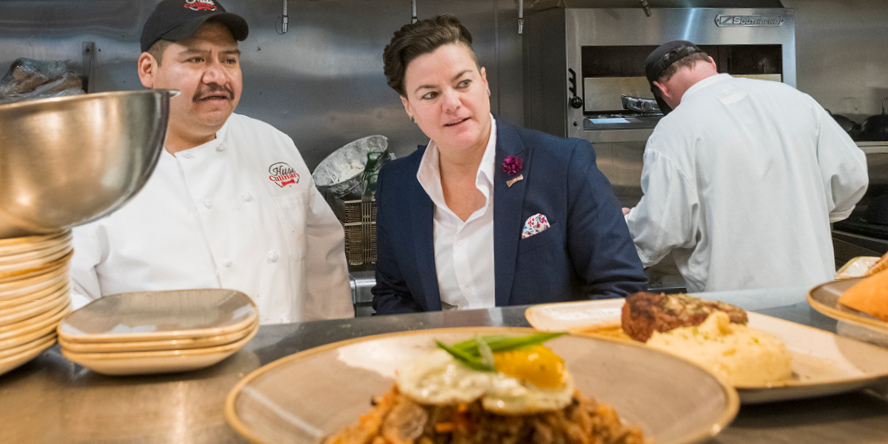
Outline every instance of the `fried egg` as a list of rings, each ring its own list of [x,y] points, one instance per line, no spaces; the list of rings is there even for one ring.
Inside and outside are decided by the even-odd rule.
[[[445,351],[437,349],[421,357],[397,375],[396,382],[400,391],[420,404],[449,405],[472,402],[480,398],[484,409],[498,414],[523,414],[560,409],[570,404],[575,389],[573,381],[561,358],[545,346],[539,345],[517,350],[493,353],[497,372],[488,372],[475,370],[458,361]]]

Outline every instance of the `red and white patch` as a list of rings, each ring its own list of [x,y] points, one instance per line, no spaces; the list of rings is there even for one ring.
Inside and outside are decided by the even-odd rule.
[[[283,187],[294,184],[298,184],[301,176],[291,167],[287,163],[281,162],[273,163],[269,168],[269,180],[283,188]]]
[[[216,11],[217,7],[213,0],[185,0],[186,2],[184,5],[185,8],[190,9],[194,11],[199,11],[203,10],[210,11]]]

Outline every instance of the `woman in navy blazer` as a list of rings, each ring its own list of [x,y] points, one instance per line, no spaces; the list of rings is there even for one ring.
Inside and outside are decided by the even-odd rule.
[[[445,308],[473,308],[620,297],[645,289],[647,280],[611,186],[595,164],[595,154],[588,141],[562,138],[513,126],[491,117],[486,74],[471,48],[471,34],[452,16],[440,16],[401,27],[383,53],[388,84],[399,93],[406,112],[431,140],[427,148],[419,149],[408,157],[389,162],[380,172],[377,191],[377,263],[373,305],[378,315],[437,310]],[[460,230],[468,224],[476,224],[467,232],[473,244],[464,246]],[[472,247],[470,256],[456,254],[458,248]],[[470,282],[489,291],[474,295]],[[460,285],[445,280],[457,276]]]

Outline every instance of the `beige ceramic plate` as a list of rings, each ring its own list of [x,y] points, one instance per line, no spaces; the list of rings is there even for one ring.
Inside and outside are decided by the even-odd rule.
[[[38,249],[46,248],[56,244],[70,242],[71,236],[71,230],[65,231],[49,235],[21,237],[17,238],[0,239],[0,257]]]
[[[245,294],[239,291],[222,289],[187,290],[126,293],[102,297],[73,312],[63,320],[59,327],[59,337],[68,342],[126,342],[202,338],[227,334],[244,329],[258,318],[258,311],[253,301]]]
[[[68,249],[72,249],[69,238],[67,241],[57,243],[41,248],[34,249],[14,254],[4,256],[0,256],[0,270],[4,269],[3,267],[20,265],[28,262],[41,260],[44,262],[50,262],[64,255]]]
[[[129,375],[167,373],[189,371],[207,367],[223,360],[236,352],[250,341],[258,331],[258,325],[246,337],[235,343],[222,346],[197,349],[165,351],[132,352],[122,353],[80,353],[72,352],[62,347],[62,354],[70,360],[99,373],[110,375]]]
[[[67,245],[61,249],[45,256],[27,260],[8,263],[0,263],[0,277],[4,277],[15,276],[32,272],[37,270],[41,270],[55,263],[63,258],[70,258],[73,253],[73,246]]]
[[[73,255],[73,251],[69,251],[66,255],[53,262],[45,263],[35,267],[11,272],[0,272],[0,284],[11,283],[18,281],[29,279],[35,276],[42,275],[45,273],[50,273],[69,266],[68,263]]]
[[[57,284],[63,281],[67,282],[69,279],[68,273],[69,269],[69,264],[65,264],[57,269],[48,271],[23,279],[0,283],[0,301],[4,301],[16,298],[39,291]]]
[[[773,334],[785,343],[793,358],[793,370],[797,375],[797,379],[775,382],[767,385],[736,387],[742,403],[756,403],[813,397],[849,391],[888,381],[888,350],[806,326],[747,311],[750,327]],[[576,330],[582,327],[600,325],[606,327],[619,323],[623,299],[613,299],[556,304],[546,304],[530,307],[526,312],[527,321],[539,330],[552,331]]]
[[[51,285],[36,291],[28,293],[12,298],[0,298],[0,312],[40,299],[50,297],[54,294],[68,288],[69,284],[69,280],[66,275]]]
[[[409,364],[412,360],[434,348],[435,338],[449,344],[481,334],[528,334],[531,329],[485,328],[448,329],[413,331],[367,337],[326,345],[291,355],[260,368],[243,379],[230,393],[226,402],[226,417],[235,430],[257,443],[318,443],[326,436],[354,423],[371,408],[369,401],[372,396],[380,396],[392,387],[394,373]],[[713,436],[730,423],[739,408],[736,392],[700,367],[670,355],[638,345],[587,337],[563,336],[548,342],[548,346],[563,358],[581,393],[613,406],[624,421],[641,427],[646,435],[659,444],[692,443]]]
[[[50,312],[64,305],[69,299],[68,287],[64,286],[62,289],[43,298],[32,301],[13,307],[0,308],[0,327],[12,324],[38,316],[44,313]]]
[[[861,256],[852,259],[846,263],[843,267],[838,270],[836,274],[836,279],[847,279],[864,277],[868,269],[880,259],[879,257],[865,256]]]
[[[21,333],[15,336],[5,339],[0,340],[0,350],[12,348],[35,340],[50,334],[55,334],[57,326],[57,322],[50,322],[40,328],[32,330],[25,333]],[[60,315],[64,316],[64,311]]]
[[[54,344],[57,337],[56,333],[53,331],[48,334],[43,335],[38,338],[12,348],[4,349],[0,349],[0,360],[40,347],[45,348]]]
[[[71,352],[80,353],[132,352],[137,351],[182,350],[220,346],[237,342],[255,331],[259,324],[258,320],[245,329],[230,334],[192,339],[184,339],[157,341],[128,342],[114,343],[89,343],[71,342],[61,338],[59,342],[66,349]]]
[[[56,342],[54,337],[50,340],[46,340],[38,345],[37,345],[18,354],[4,358],[0,358],[0,375],[12,370],[28,362],[40,354],[44,350],[52,346]]]
[[[34,317],[12,324],[0,326],[0,340],[10,339],[19,336],[28,334],[38,330],[42,330],[47,326],[57,326],[60,321],[68,312],[70,308],[70,298],[67,298],[61,306]]]
[[[825,315],[835,319],[870,328],[878,331],[884,334],[888,334],[888,323],[872,316],[841,304],[838,300],[842,294],[864,278],[855,278],[834,281],[822,284],[810,290],[807,296],[807,300],[812,307],[819,312]]]

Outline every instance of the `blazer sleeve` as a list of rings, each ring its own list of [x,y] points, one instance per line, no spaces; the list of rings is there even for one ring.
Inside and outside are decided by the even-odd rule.
[[[647,279],[625,222],[618,202],[607,179],[596,166],[594,152],[590,143],[579,139],[574,147],[568,170],[568,207],[567,242],[572,264],[578,274],[583,280],[583,291],[591,299],[615,298],[646,290]]]
[[[387,171],[383,167],[378,176],[376,196],[377,210],[377,249],[376,284],[371,290],[373,296],[373,307],[377,315],[398,314],[424,311],[412,297],[398,263],[397,254],[394,248],[396,240],[392,235],[398,232],[396,225],[400,222],[397,214],[393,214],[396,209],[394,202],[390,202],[386,199],[397,199],[396,190],[388,190],[385,179]]]

